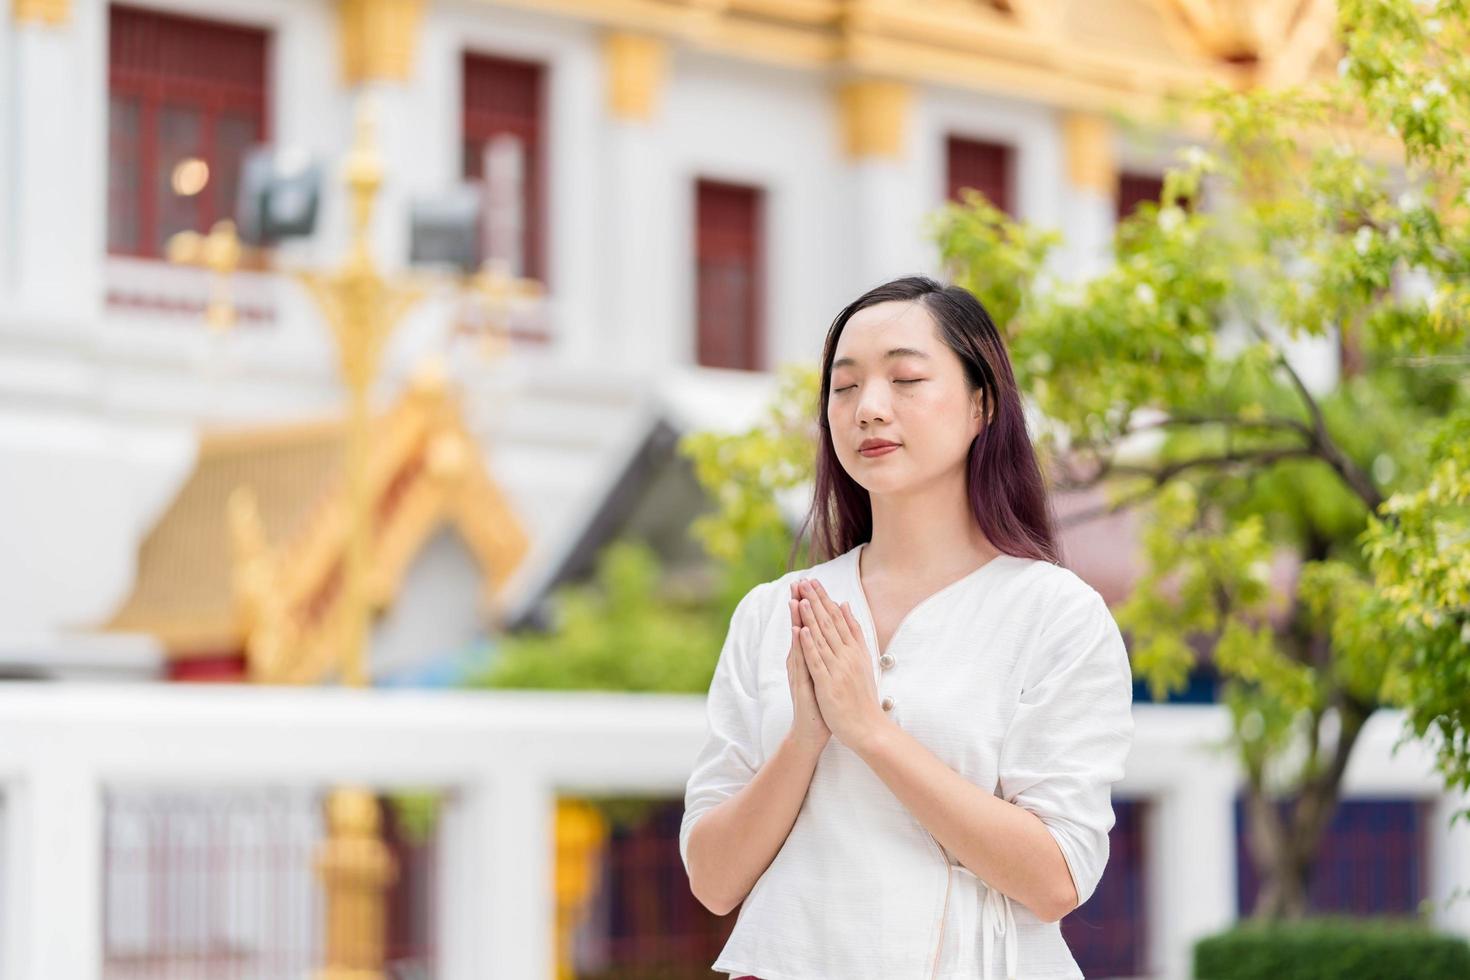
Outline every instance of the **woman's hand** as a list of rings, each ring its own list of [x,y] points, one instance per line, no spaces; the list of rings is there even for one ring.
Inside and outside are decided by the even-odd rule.
[[[802,744],[820,749],[825,746],[831,735],[831,731],[823,720],[816,697],[814,684],[803,655],[799,635],[801,623],[796,585],[793,581],[790,588],[789,607],[791,618],[791,644],[786,663],[793,708],[791,737]]]
[[[847,604],[836,605],[817,581],[809,579],[798,583],[799,607],[802,626],[800,634],[803,655],[815,687],[817,702],[823,719],[837,739],[853,749],[875,730],[889,722],[878,703],[872,660],[859,624]]]

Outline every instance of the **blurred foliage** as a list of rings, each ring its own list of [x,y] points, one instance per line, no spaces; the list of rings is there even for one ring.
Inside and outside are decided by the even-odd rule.
[[[663,582],[657,557],[644,542],[617,540],[599,552],[593,583],[564,585],[551,596],[553,626],[549,632],[525,631],[503,637],[489,667],[472,681],[478,686],[498,688],[701,693],[708,690],[725,625],[703,596],[677,593]]]
[[[734,607],[752,587],[785,574],[793,533],[776,500],[776,492],[798,489],[810,478],[813,420],[811,405],[814,373],[792,368],[778,373],[778,394],[765,422],[737,434],[693,433],[683,438],[678,451],[690,460],[700,484],[714,505],[713,512],[696,518],[689,530],[709,554],[712,577],[707,586],[667,578],[650,546],[640,541],[618,539],[599,552],[592,583],[563,585],[551,596],[552,626],[547,632],[526,631],[502,637],[490,666],[472,681],[476,687],[706,693]]]
[[[1037,437],[1057,487],[1106,489],[1108,510],[1143,508],[1145,574],[1116,617],[1129,634],[1134,666],[1156,698],[1183,688],[1202,642],[1212,646],[1253,792],[1302,802],[1265,843],[1284,885],[1309,862],[1361,723],[1380,704],[1401,704],[1418,736],[1434,729],[1447,784],[1470,787],[1470,549],[1466,548],[1470,497],[1470,320],[1470,200],[1466,187],[1470,131],[1470,20],[1464,0],[1342,0],[1338,9],[1343,55],[1336,78],[1292,89],[1204,91],[1186,107],[1209,130],[1208,140],[1182,151],[1159,196],[1119,224],[1108,268],[1085,282],[1065,281],[1054,268],[1055,236],[1018,226],[977,193],[935,215],[933,229],[951,277],[980,296],[1003,326],[1020,383],[1047,420]],[[1315,340],[1328,351],[1341,338],[1349,368],[1333,391],[1315,394],[1284,354],[1289,344]],[[1284,551],[1302,562],[1291,595],[1273,596],[1269,571]],[[1268,914],[1298,915],[1304,896],[1297,887]]]
[[[730,434],[710,432],[689,433],[680,443],[680,452],[692,460],[698,480],[715,504],[715,512],[697,518],[690,530],[715,560],[744,570],[737,580],[753,584],[772,580],[787,572],[794,534],[777,501],[778,494],[793,494],[803,506],[809,501],[817,434],[819,366],[783,365],[777,372],[777,391],[764,421],[743,432]],[[791,568],[807,566],[804,540]]]
[[[1411,976],[1419,980],[1446,980],[1470,975],[1470,943],[1460,936],[1433,931],[1425,922],[1414,918],[1356,917],[1333,914],[1297,923],[1244,923],[1198,941],[1194,948],[1192,975],[1200,980],[1275,980],[1289,976],[1293,980],[1337,980],[1348,977],[1358,980],[1397,980]]]
[[[445,797],[444,791],[431,788],[420,789],[409,788],[387,792],[385,797],[402,836],[411,844],[421,846],[429,842],[434,836]]]

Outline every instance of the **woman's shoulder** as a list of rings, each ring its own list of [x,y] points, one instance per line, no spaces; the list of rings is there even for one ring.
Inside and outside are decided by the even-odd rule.
[[[1107,601],[1097,589],[1074,571],[1062,564],[1041,559],[1007,556],[1018,568],[1018,572],[1010,577],[1018,602],[1028,602],[1049,618],[1071,615],[1096,615],[1109,613]]]

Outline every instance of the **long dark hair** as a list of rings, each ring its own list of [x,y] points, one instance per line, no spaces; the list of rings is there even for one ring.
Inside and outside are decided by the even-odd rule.
[[[970,393],[980,389],[991,416],[968,450],[966,485],[971,512],[990,543],[1005,554],[1061,563],[1052,510],[1038,461],[1026,427],[1021,400],[1004,342],[986,309],[971,292],[956,285],[944,286],[927,276],[907,276],[874,287],[844,308],[831,324],[825,341],[817,414],[819,433],[812,506],[796,537],[791,563],[809,526],[812,530],[811,561],[819,564],[872,539],[872,514],[869,493],[842,468],[835,451],[827,418],[832,365],[838,340],[851,317],[859,310],[888,301],[920,301],[933,317],[944,341],[962,361]]]

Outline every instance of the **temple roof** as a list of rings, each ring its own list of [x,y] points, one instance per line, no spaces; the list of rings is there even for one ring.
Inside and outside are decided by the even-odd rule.
[[[104,628],[157,635],[174,657],[220,654],[245,649],[260,626],[248,600],[249,579],[241,578],[247,561],[265,562],[272,589],[294,628],[306,634],[323,630],[336,597],[347,542],[348,511],[343,473],[344,425],[331,420],[216,432],[203,436],[196,467],[167,511],[142,542],[133,590]],[[414,556],[436,530],[448,523],[462,537],[484,574],[486,617],[498,617],[497,593],[528,550],[526,535],[501,489],[489,474],[483,452],[464,429],[455,400],[440,380],[425,376],[374,423],[368,468],[369,494],[377,520],[370,547],[369,595],[378,609],[390,605]]]

